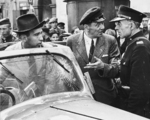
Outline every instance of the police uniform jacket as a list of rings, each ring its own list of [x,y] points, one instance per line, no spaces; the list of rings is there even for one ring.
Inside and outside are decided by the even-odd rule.
[[[131,94],[133,93],[139,96],[146,94],[150,95],[149,92],[150,94],[150,42],[144,37],[142,32],[138,32],[138,33],[134,35],[131,37],[121,62],[121,80],[124,85],[126,85],[130,86],[131,90]]]
[[[109,35],[105,34],[104,34],[99,38],[97,38],[97,42],[95,46],[94,55],[92,56],[97,56],[95,57],[99,58],[105,63],[104,68],[103,70],[85,69],[84,68],[89,62],[89,61],[86,50],[84,37],[84,33],[83,31],[78,34],[68,37],[67,45],[71,48],[80,67],[83,73],[88,71],[92,80],[96,92],[95,94],[98,101],[108,104],[111,104],[113,98],[114,100],[115,96],[115,92],[113,83],[111,79],[112,78],[117,74],[118,70],[118,66],[114,63],[112,62],[114,61],[120,58],[120,54],[117,42],[115,38]],[[96,60],[92,58],[92,59],[93,64],[95,61]]]

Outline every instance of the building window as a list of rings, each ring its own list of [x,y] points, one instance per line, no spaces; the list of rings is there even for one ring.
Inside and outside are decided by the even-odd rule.
[[[52,17],[55,17],[56,15],[56,4],[49,4],[49,6],[51,9],[52,13]]]
[[[57,16],[56,15],[56,0],[43,0],[43,18],[49,17],[49,18]]]

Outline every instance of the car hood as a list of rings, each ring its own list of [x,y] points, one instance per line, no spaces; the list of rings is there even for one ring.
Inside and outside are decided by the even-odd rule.
[[[58,100],[58,96],[38,98],[34,99],[36,100],[31,100],[26,102],[22,104],[20,104],[10,108],[11,109],[7,109],[0,113],[0,116],[1,120],[48,120],[147,120],[147,119],[130,113],[104,104],[102,103],[97,102],[89,97],[90,96],[72,95],[65,95],[65,97],[63,99],[61,95]]]

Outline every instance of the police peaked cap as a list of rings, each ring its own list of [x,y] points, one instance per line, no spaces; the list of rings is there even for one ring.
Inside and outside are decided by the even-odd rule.
[[[66,24],[62,22],[59,22],[58,25],[63,26]]]
[[[4,19],[0,19],[0,25],[9,24],[10,24],[10,20],[7,18],[2,18]]]
[[[126,19],[133,20],[133,21],[141,23],[143,18],[147,16],[146,15],[138,11],[123,5],[122,5],[119,7],[118,16],[110,21],[110,22],[114,22],[124,20]]]
[[[49,22],[49,23],[58,22],[58,19],[55,17],[54,17],[50,19]]]
[[[81,18],[79,23],[81,24],[79,25],[82,25],[94,22],[94,21],[97,22],[101,22],[105,20],[104,15],[103,17],[102,9],[101,11],[100,7],[94,7],[89,9],[88,9]]]

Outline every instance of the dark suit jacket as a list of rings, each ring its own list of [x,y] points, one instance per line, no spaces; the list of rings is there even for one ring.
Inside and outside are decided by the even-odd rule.
[[[112,104],[113,99],[114,99],[116,94],[115,94],[113,82],[112,82],[111,78],[115,77],[118,72],[118,66],[114,63],[112,62],[120,58],[120,54],[118,46],[116,39],[112,36],[104,34],[103,33],[102,37],[98,38],[97,41],[94,52],[94,55],[92,56],[95,56],[99,58],[105,63],[104,68],[103,70],[85,69],[84,70],[84,66],[89,63],[85,45],[84,37],[84,33],[82,30],[82,32],[76,35],[70,36],[68,39],[67,44],[72,50],[75,56],[75,57],[79,64],[83,73],[88,71],[91,77],[93,84],[95,88],[96,93],[95,94],[96,100],[108,104]],[[95,61],[96,60],[92,58],[92,62],[94,63]]]

